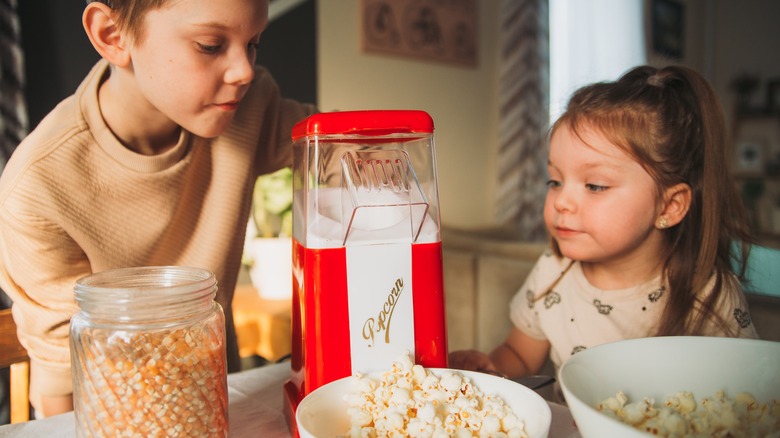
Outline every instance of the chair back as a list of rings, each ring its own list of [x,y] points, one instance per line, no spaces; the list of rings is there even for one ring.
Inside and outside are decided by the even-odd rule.
[[[743,283],[743,292],[780,297],[780,250],[758,245],[752,245],[749,252],[746,273],[746,279]],[[733,259],[735,269],[741,257],[739,246],[735,243],[734,248],[735,259]]]
[[[0,368],[10,368],[10,423],[16,423],[28,421],[30,412],[29,397],[29,359],[26,351],[19,341],[17,334],[17,328],[10,309],[2,309],[0,313]]]

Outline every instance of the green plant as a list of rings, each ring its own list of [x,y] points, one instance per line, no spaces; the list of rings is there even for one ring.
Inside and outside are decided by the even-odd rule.
[[[292,169],[287,167],[270,174],[259,176],[255,183],[253,194],[253,203],[251,217],[255,227],[255,237],[292,237],[292,206],[293,202],[292,179]]]

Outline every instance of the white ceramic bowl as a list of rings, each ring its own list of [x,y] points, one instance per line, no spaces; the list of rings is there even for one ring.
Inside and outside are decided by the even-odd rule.
[[[707,337],[656,337],[628,340],[605,344],[578,352],[562,365],[558,378],[570,411],[583,437],[645,437],[649,435],[597,411],[594,406],[622,390],[630,401],[639,401],[645,397],[653,397],[657,403],[662,403],[669,395],[683,390],[692,392],[698,403],[701,398],[714,396],[717,391],[724,390],[732,400],[737,392],[750,392],[761,404],[780,398],[780,343],[760,340]]]
[[[300,437],[305,438],[331,438],[344,435],[349,429],[350,423],[344,396],[355,390],[356,381],[355,377],[347,377],[327,384],[313,391],[302,400],[296,410],[296,420]],[[548,436],[551,420],[551,410],[546,401],[535,392],[522,385],[503,378],[488,374],[458,370],[453,370],[471,379],[472,383],[485,394],[495,394],[501,397],[512,409],[515,414],[525,422],[526,431],[531,438],[544,438]],[[448,369],[429,368],[435,375],[439,376]],[[372,377],[380,377],[382,373],[371,373]]]

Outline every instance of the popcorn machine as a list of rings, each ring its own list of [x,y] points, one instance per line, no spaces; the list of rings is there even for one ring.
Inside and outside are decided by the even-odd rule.
[[[296,435],[294,412],[302,398],[324,384],[355,373],[388,369],[406,350],[414,354],[415,362],[427,367],[447,367],[447,354],[440,226],[432,120],[426,112],[410,110],[386,110],[382,111],[349,111],[316,114],[298,123],[293,129],[294,152],[293,167],[293,281],[291,375],[284,388],[285,410],[291,430]]]

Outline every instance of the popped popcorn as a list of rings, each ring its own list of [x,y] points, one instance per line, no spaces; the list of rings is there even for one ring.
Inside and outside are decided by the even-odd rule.
[[[645,432],[661,437],[769,437],[780,438],[780,400],[773,400],[768,403],[758,403],[751,393],[743,392],[739,393],[731,400],[724,391],[717,391],[714,396],[702,398],[698,404],[692,392],[682,391],[668,396],[661,406],[657,406],[654,399],[646,397],[639,401],[629,402],[628,398],[622,391],[618,391],[614,397],[609,397],[596,406],[597,410]]]
[[[377,379],[357,373],[357,390],[345,396],[352,425],[345,435],[352,438],[402,437],[461,438],[471,437],[528,438],[523,422],[500,397],[490,394],[483,394],[467,376],[455,371],[447,371],[438,376],[421,366],[414,364],[412,355],[408,352],[394,362],[390,370]]]

